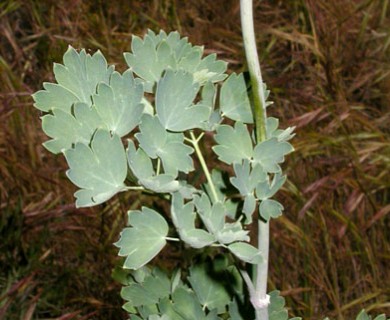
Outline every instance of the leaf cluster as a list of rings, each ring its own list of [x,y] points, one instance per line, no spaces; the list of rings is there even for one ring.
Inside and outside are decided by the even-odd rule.
[[[280,165],[293,149],[288,140],[292,138],[292,127],[285,130],[278,129],[278,119],[267,118],[267,140],[257,142],[252,131],[253,115],[243,74],[225,74],[227,64],[216,59],[215,55],[203,56],[203,48],[191,45],[186,38],[180,38],[177,32],[156,34],[150,31],[144,38],[133,37],[130,53],[124,53],[129,68],[121,74],[108,65],[100,51],[92,55],[69,47],[63,58],[63,64],[55,64],[54,72],[57,83],[44,83],[44,89],[34,94],[35,107],[46,113],[42,118],[43,131],[52,139],[43,144],[51,152],[64,154],[69,166],[67,176],[79,189],[75,194],[77,207],[87,207],[101,204],[120,192],[130,190],[160,194],[171,203],[171,224],[159,212],[146,207],[128,212],[128,226],[121,233],[120,240],[115,244],[119,249],[119,255],[125,257],[124,268],[137,270],[143,267],[160,252],[169,240],[181,240],[188,246],[199,249],[208,246],[221,247],[243,262],[257,264],[262,261],[261,253],[249,243],[247,227],[258,204],[261,217],[266,220],[280,216],[284,207],[272,198],[287,179],[282,174]],[[180,314],[173,306],[191,299],[195,294],[199,299],[193,311],[198,313],[199,319],[218,316],[208,301],[209,314],[202,314],[207,303],[199,293],[201,282],[195,281],[198,273],[194,267],[188,280],[194,291],[189,292],[187,287],[180,287],[167,291],[167,281],[155,272],[150,274],[146,284],[162,280],[161,289],[139,282],[132,288],[138,292],[146,289],[154,303],[165,303],[157,308],[166,308]],[[210,173],[199,143],[206,134],[215,136],[213,149],[219,160],[232,167],[234,174],[227,181],[235,190],[233,194],[226,194],[226,184],[216,170]],[[189,174],[195,170],[195,156],[208,182],[200,186],[192,181]],[[140,314],[154,315],[136,305]],[[169,225],[175,226],[174,233]]]

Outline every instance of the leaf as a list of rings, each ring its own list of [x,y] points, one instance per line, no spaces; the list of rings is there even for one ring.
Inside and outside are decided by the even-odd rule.
[[[272,183],[267,175],[267,180],[259,182],[256,187],[256,194],[258,199],[263,200],[270,198],[275,195],[278,190],[282,187],[286,180],[286,176],[282,176],[280,173],[276,173],[273,178]]]
[[[113,66],[109,67],[107,66],[107,62],[99,50],[93,55],[88,55],[84,49],[79,53],[73,48],[70,45],[63,58],[64,65],[58,64],[54,64],[54,73],[58,84],[70,91],[77,97],[79,101],[84,102],[91,106],[91,96],[96,93],[96,88],[99,83],[103,82],[107,84],[109,83],[109,78],[113,71]]]
[[[201,83],[209,81],[214,82],[222,81],[226,77],[225,73],[227,64],[225,62],[216,60],[216,54],[209,55],[202,60],[203,48],[198,46],[193,46],[189,43],[187,38],[180,38],[179,32],[172,32],[167,35],[163,30],[157,35],[153,32],[149,30],[143,41],[140,37],[133,36],[132,43],[132,53],[124,53],[125,59],[130,68],[139,76],[144,80],[146,92],[152,92],[155,83],[159,81],[164,70],[170,69],[176,71],[181,69],[194,75],[194,78]]]
[[[199,85],[193,81],[193,76],[189,73],[182,71],[167,70],[157,85],[156,100],[156,109],[157,115],[161,123],[166,130],[176,131],[183,131],[195,128],[200,127],[203,122],[208,120],[211,111],[209,107],[200,105],[194,105],[193,102],[199,90]]]
[[[115,71],[111,76],[110,84],[100,83],[97,89],[97,94],[93,96],[94,104],[98,113],[107,125],[110,131],[115,133],[122,137],[126,135],[134,129],[139,123],[144,110],[144,106],[141,102],[143,95],[143,88],[141,84],[136,84],[132,72],[128,70],[122,75]]]
[[[196,215],[194,211],[194,206],[192,202],[190,202],[184,205],[183,202],[183,198],[180,193],[177,192],[172,194],[172,201],[171,212],[172,220],[182,240],[194,248],[202,248],[211,244],[215,242],[215,238],[204,230],[195,228],[195,221]]]
[[[356,319],[357,320],[371,320],[371,317],[367,314],[365,310],[363,309],[358,315]]]
[[[270,199],[266,199],[262,201],[261,201],[259,209],[260,215],[267,221],[268,221],[272,218],[277,218],[282,215],[282,212],[284,208],[280,203],[274,200]]]
[[[260,165],[255,165],[252,169],[248,159],[244,159],[242,163],[234,163],[234,171],[236,175],[235,177],[231,177],[230,180],[233,186],[237,188],[242,196],[246,196],[252,194],[256,186],[261,181],[265,181],[267,178],[267,176]]]
[[[195,195],[194,198],[194,203],[197,209],[198,213],[206,227],[209,232],[215,235],[218,232],[223,229],[225,221],[225,208],[221,202],[216,202],[215,204],[211,205],[210,201],[207,195],[204,192],[201,196]]]
[[[242,224],[238,221],[237,221],[233,223],[225,223],[225,224],[222,230],[221,230],[216,233],[216,237],[219,242],[223,244],[229,244],[233,242],[240,241],[249,241],[248,231],[242,229]]]
[[[44,90],[41,90],[33,94],[32,96],[35,102],[33,106],[42,111],[48,112],[56,108],[61,110],[67,113],[70,113],[73,104],[79,101],[78,97],[70,91],[60,85],[46,82],[43,84]]]
[[[253,154],[253,150],[252,143],[249,133],[246,126],[241,122],[236,122],[235,126],[234,128],[228,125],[222,125],[218,126],[217,130],[217,134],[215,135],[215,139],[218,144],[212,148],[214,152],[218,155],[218,159],[228,164],[237,163],[241,163],[243,159],[251,159]]]
[[[55,154],[57,154],[71,148],[75,143],[80,142],[87,145],[89,144],[93,135],[98,128],[106,129],[106,127],[94,108],[89,107],[86,103],[78,102],[74,105],[74,116],[71,114],[66,112],[61,109],[54,108],[51,114],[46,115],[42,117],[42,126],[43,130],[48,136],[54,138],[48,141],[43,144],[47,150]]]
[[[132,172],[138,180],[139,184],[150,190],[160,193],[170,192],[174,192],[178,190],[180,186],[179,182],[175,180],[174,176],[166,174],[155,175],[151,159],[148,156],[141,148],[135,149],[134,143],[130,140],[128,140],[128,147],[127,151],[128,163],[130,168]]]
[[[170,281],[166,275],[161,271],[157,269],[154,269],[151,275],[145,278],[145,280],[141,283],[134,283],[121,289],[121,297],[129,302],[133,307],[145,306],[158,303],[160,299],[164,298],[169,296],[170,292]]]
[[[205,319],[205,315],[200,304],[198,299],[194,293],[183,288],[177,288],[172,296],[174,302],[173,307],[176,312],[182,317],[187,320],[201,320]]]
[[[237,243],[230,244],[228,247],[229,250],[240,259],[244,261],[252,264],[256,264],[261,263],[263,259],[260,251],[248,243],[244,242],[235,242]]]
[[[223,115],[233,120],[238,121],[245,123],[253,123],[253,117],[251,107],[248,96],[245,81],[242,73],[238,75],[233,72],[223,84],[221,89],[220,98],[220,107]]]
[[[169,174],[176,177],[179,171],[187,173],[194,170],[192,158],[190,156],[194,150],[190,147],[184,144],[184,135],[181,133],[175,133],[167,132],[162,126],[159,120],[156,116],[151,116],[146,114],[142,117],[142,121],[140,125],[140,132],[135,135],[140,144],[141,148],[148,154],[148,156],[154,159],[158,157],[162,160],[165,173]]]
[[[269,320],[288,320],[288,313],[286,309],[285,308],[285,300],[281,295],[280,297],[280,292],[275,290],[269,293],[270,299],[270,303],[268,307]],[[289,320],[302,320],[302,319],[298,317],[294,317]]]
[[[277,164],[284,162],[284,156],[294,150],[291,144],[287,142],[279,142],[276,138],[272,138],[263,142],[262,142],[255,147],[254,152],[254,162],[259,164],[263,167],[266,172],[273,173],[277,173],[281,171],[281,167]]]
[[[156,256],[166,244],[166,237],[168,233],[168,225],[164,218],[160,214],[153,210],[143,206],[142,211],[128,211],[129,221],[132,227],[123,229],[121,233],[120,240],[114,244],[116,245],[120,250],[118,255],[126,257],[124,268],[133,269],[137,269],[142,267]]]
[[[279,120],[277,118],[269,117],[266,123],[267,133],[269,137],[275,137],[280,141],[288,141],[294,137],[295,135],[293,132],[295,128],[296,127],[288,127],[286,130],[278,129],[279,124]]]
[[[70,180],[81,189],[75,193],[77,207],[84,207],[93,206],[105,202],[117,193],[125,189],[124,181],[125,181],[127,174],[126,154],[120,138],[116,135],[112,135],[107,131],[99,129],[95,134],[91,143],[91,148],[86,145],[81,143],[77,143],[74,149],[65,150],[65,156],[70,169],[67,171],[67,175]]]
[[[210,271],[206,264],[200,265],[195,265],[190,268],[190,275],[188,279],[191,285],[204,309],[205,307],[209,310],[217,309],[217,313],[222,313],[226,310],[226,306],[230,301],[230,296],[225,287],[223,283],[214,278],[210,275]]]

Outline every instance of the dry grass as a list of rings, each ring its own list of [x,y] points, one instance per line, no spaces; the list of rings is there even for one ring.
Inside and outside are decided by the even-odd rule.
[[[272,224],[273,234],[270,288],[277,287],[286,295],[292,314],[308,319],[320,319],[324,314],[336,319],[350,320],[363,306],[375,314],[389,309],[390,279],[388,274],[390,255],[389,214],[390,124],[390,21],[388,0],[299,0],[265,1],[257,2],[256,25],[264,76],[273,93],[274,106],[269,112],[281,118],[283,125],[297,125],[297,136],[294,141],[297,151],[290,157],[286,168],[290,179],[280,196],[287,209],[283,218]],[[41,88],[42,81],[52,81],[52,63],[60,60],[68,44],[93,50],[100,49],[120,71],[124,68],[122,52],[128,50],[132,33],[141,34],[147,29],[178,30],[230,62],[230,70],[243,70],[243,56],[239,22],[239,3],[233,0],[199,1],[150,0],[146,1],[65,1],[3,0],[0,4],[0,150],[0,319],[123,319],[120,309],[119,287],[109,278],[111,270],[117,262],[115,250],[112,246],[124,222],[124,213],[131,206],[137,207],[138,199],[121,196],[96,210],[74,210],[72,193],[74,189],[64,176],[65,161],[45,151],[41,145],[45,138],[40,128],[39,112],[32,108],[30,94]]]

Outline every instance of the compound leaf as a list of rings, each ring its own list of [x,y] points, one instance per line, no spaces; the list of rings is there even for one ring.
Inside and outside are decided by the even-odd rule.
[[[241,122],[236,122],[235,127],[227,125],[221,125],[217,127],[217,134],[215,135],[215,139],[217,142],[219,144],[213,147],[214,152],[217,154],[219,159],[224,162],[228,164],[237,163],[241,163],[243,159],[251,159],[253,154],[252,140],[251,139],[248,131],[246,125]]]
[[[220,100],[220,107],[223,115],[231,119],[236,121],[240,121],[246,123],[253,123],[253,117],[251,107],[248,96],[245,82],[243,74],[232,73],[228,78],[223,84],[221,89]]]
[[[160,214],[153,210],[143,206],[142,211],[129,211],[129,220],[130,228],[125,228],[121,233],[120,240],[114,244],[120,249],[119,256],[125,256],[126,258],[124,265],[124,268],[133,269],[137,269],[142,267],[156,256],[162,249],[165,245],[169,227],[166,221]]]
[[[191,74],[184,71],[179,71],[167,70],[164,75],[158,83],[156,95],[156,110],[158,118],[165,129],[173,131],[183,131],[195,128],[200,127],[203,122],[209,119],[211,110],[209,107],[200,105],[193,105],[193,102],[199,90],[199,84],[195,83]]]
[[[77,207],[84,207],[93,206],[104,202],[125,188],[124,182],[126,178],[127,172],[126,154],[120,138],[116,135],[111,135],[108,131],[99,129],[95,134],[92,140],[90,147],[82,143],[77,143],[74,149],[65,150],[65,156],[70,169],[67,171],[67,175],[71,181],[82,189],[75,193]]]
[[[255,147],[254,152],[254,161],[262,166],[266,172],[275,173],[282,171],[278,163],[282,163],[284,160],[284,156],[294,150],[291,144],[287,142],[283,141],[278,141],[277,138],[272,138],[262,142]]]
[[[139,123],[144,110],[144,106],[141,102],[143,95],[143,88],[141,84],[136,84],[132,72],[128,70],[122,75],[115,71],[111,76],[110,84],[100,83],[97,89],[97,94],[93,96],[94,104],[98,113],[107,125],[108,129],[122,137],[123,137],[135,128]]]
[[[228,247],[229,250],[240,259],[246,262],[253,264],[257,264],[261,262],[263,258],[262,257],[260,251],[248,243],[244,242],[235,242],[237,243],[230,244]]]
[[[48,136],[54,138],[44,143],[44,146],[51,152],[57,154],[71,148],[73,144],[79,142],[89,145],[92,136],[97,128],[106,128],[104,123],[97,113],[95,109],[82,102],[77,102],[74,106],[74,116],[60,109],[55,108],[52,110],[52,114],[48,114],[42,117],[42,126],[43,130]]]

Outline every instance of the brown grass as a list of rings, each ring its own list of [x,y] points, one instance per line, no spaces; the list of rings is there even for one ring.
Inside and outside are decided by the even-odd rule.
[[[308,319],[320,319],[327,315],[333,318],[349,320],[363,307],[375,314],[389,310],[390,278],[388,273],[390,256],[389,222],[390,116],[390,25],[388,0],[301,0],[267,1],[256,2],[256,27],[264,75],[276,104],[268,112],[281,118],[281,124],[297,126],[297,136],[293,142],[297,150],[288,160],[286,167],[289,179],[280,197],[286,208],[285,216],[272,224],[271,278],[268,285],[283,290],[292,314]],[[139,204],[132,195],[122,196],[97,209],[75,210],[72,195],[74,189],[64,175],[66,166],[63,158],[51,156],[40,144],[46,139],[40,128],[39,112],[33,108],[30,94],[41,88],[42,81],[53,81],[52,62],[59,62],[68,44],[93,51],[99,49],[121,71],[125,67],[121,52],[129,50],[131,34],[142,34],[147,29],[178,30],[196,44],[205,44],[208,50],[229,61],[231,70],[241,71],[245,68],[240,30],[238,2],[233,0],[199,1],[150,0],[146,1],[65,1],[3,0],[0,4],[0,198],[0,319],[117,319],[125,317],[120,310],[119,286],[110,279],[110,272],[117,262],[116,251],[112,245],[124,223],[126,210]]]

